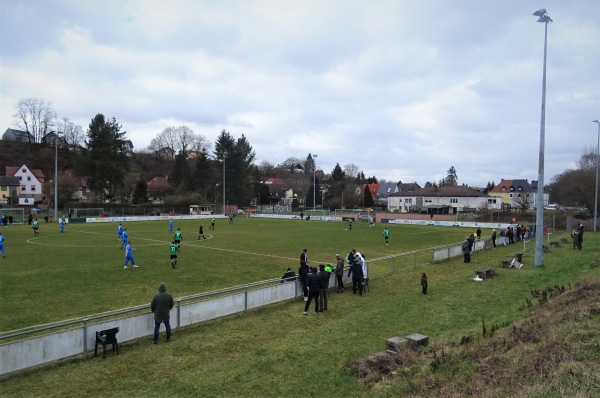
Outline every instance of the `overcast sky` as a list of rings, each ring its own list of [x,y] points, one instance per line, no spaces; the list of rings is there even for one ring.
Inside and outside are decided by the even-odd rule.
[[[213,143],[223,128],[236,138],[244,134],[256,152],[256,164],[266,161],[276,165],[291,157],[305,159],[309,153],[317,154],[317,167],[328,173],[338,164],[354,163],[367,175],[395,182],[438,182],[454,165],[460,184],[483,186],[489,181],[499,182],[501,178],[537,180],[540,143],[544,27],[532,13],[543,7],[554,21],[548,25],[548,44],[545,150],[545,184],[555,175],[575,166],[586,146],[596,148],[598,125],[591,121],[600,117],[600,1],[596,0],[453,0],[397,0],[393,1],[315,0],[173,0],[169,1],[137,0],[0,0],[0,129],[15,127],[15,106],[20,99],[32,97],[50,101],[60,118],[66,117],[86,129],[97,112],[117,119],[138,151],[166,127],[186,125]]]

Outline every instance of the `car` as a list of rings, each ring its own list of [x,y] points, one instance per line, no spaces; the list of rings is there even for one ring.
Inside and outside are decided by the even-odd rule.
[[[546,206],[545,205],[544,210],[557,210],[559,209],[559,205],[557,204],[550,204]]]

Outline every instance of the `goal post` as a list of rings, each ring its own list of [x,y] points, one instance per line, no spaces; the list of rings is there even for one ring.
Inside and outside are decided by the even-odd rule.
[[[11,222],[12,217],[12,224],[23,224],[26,222],[25,213],[25,208],[0,208],[0,214],[3,218],[3,224],[4,222],[4,218],[8,219],[6,222],[8,226]]]

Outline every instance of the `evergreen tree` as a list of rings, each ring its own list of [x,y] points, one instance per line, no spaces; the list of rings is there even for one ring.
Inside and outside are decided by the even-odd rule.
[[[336,165],[333,170],[331,174],[332,180],[336,182],[342,181],[346,180],[345,179],[346,174],[345,173],[340,166],[339,163],[336,163]]]
[[[174,164],[168,177],[170,183],[179,193],[188,192],[189,190],[191,179],[190,180],[191,171],[190,167],[188,163],[186,153],[182,151],[176,155]]]
[[[148,202],[148,185],[145,179],[141,175],[136,184],[135,189],[133,194],[132,203],[135,204],[143,204]]]
[[[106,198],[112,198],[117,187],[122,186],[129,167],[128,163],[129,145],[125,133],[120,131],[121,127],[114,118],[106,122],[104,115],[98,113],[92,120],[88,128],[85,146],[82,150],[82,160],[80,167],[79,174],[87,178],[88,185],[91,190],[100,193]]]
[[[192,174],[191,190],[201,193],[202,196],[206,198],[212,197],[215,191],[214,188],[218,180],[215,174],[206,148],[202,148],[198,155]]]
[[[370,189],[368,184],[366,184],[364,190],[364,202],[363,207],[366,208],[372,208],[374,204],[374,200]]]
[[[248,205],[254,193],[254,177],[252,164],[255,158],[255,153],[244,135],[236,140],[227,131],[222,130],[216,142],[214,154],[216,162],[220,163],[220,171],[223,172],[223,167],[225,167],[225,186],[226,202],[240,206]],[[223,182],[221,176],[221,184]]]

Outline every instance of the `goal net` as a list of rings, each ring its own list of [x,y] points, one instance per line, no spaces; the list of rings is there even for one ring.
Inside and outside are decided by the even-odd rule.
[[[69,208],[69,217],[78,218],[89,218],[98,217],[105,212],[103,208]]]
[[[12,224],[23,224],[26,222],[25,213],[23,208],[0,208],[0,214],[3,218],[3,224],[6,218],[6,225],[10,224],[12,218]]]

